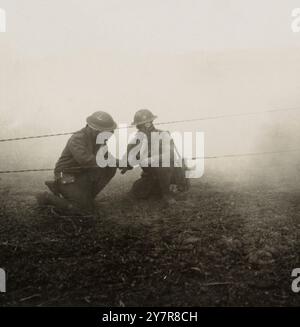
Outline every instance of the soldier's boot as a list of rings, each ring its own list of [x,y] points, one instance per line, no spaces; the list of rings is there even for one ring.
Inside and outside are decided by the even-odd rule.
[[[49,205],[53,205],[61,209],[67,210],[71,210],[73,207],[73,205],[68,201],[64,199],[53,195],[48,192],[44,192],[36,195],[36,198],[39,205],[44,206]]]
[[[46,181],[45,184],[54,195],[59,196],[60,196],[60,194],[58,186],[56,182],[57,181]]]
[[[155,175],[157,179],[158,183],[158,188],[160,191],[161,197],[163,204],[164,207],[170,207],[176,205],[176,201],[173,196],[173,194],[171,191],[171,178],[173,170],[170,168],[165,167],[161,168],[153,168],[153,172]]]
[[[40,206],[44,206],[51,205],[58,209],[59,213],[69,215],[84,215],[84,213],[80,211],[70,202],[65,199],[51,194],[47,192],[44,192],[37,195],[36,196],[37,201]]]

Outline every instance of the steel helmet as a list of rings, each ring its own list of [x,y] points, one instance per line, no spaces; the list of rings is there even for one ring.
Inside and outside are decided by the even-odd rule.
[[[140,110],[135,113],[134,120],[132,124],[133,125],[138,125],[147,123],[152,121],[158,117],[154,115],[153,114],[150,110],[146,109],[141,109],[143,110]]]
[[[117,124],[116,123],[111,116],[111,115],[105,112],[101,111],[98,111],[87,117],[86,121],[88,125],[89,126],[93,129],[100,131],[111,131],[116,129],[117,128]]]

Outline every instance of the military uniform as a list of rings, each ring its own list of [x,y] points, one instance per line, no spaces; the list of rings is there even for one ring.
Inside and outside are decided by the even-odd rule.
[[[117,168],[113,167],[109,167],[101,168],[97,166],[96,159],[96,155],[101,145],[96,145],[96,140],[89,136],[86,128],[84,128],[73,135],[68,142],[64,150],[55,167],[55,178],[59,194],[66,199],[83,209],[92,210],[94,205],[94,200],[97,195],[108,183],[114,176]]]
[[[185,169],[184,162],[182,162],[182,167],[175,167],[175,153],[176,151],[174,142],[168,132],[159,130],[153,126],[144,134],[147,139],[142,141],[147,142],[147,147],[148,153],[140,153],[139,156],[143,156],[151,162],[156,161],[160,167],[147,166],[149,167],[142,167],[142,171],[141,178],[134,183],[132,188],[132,192],[136,198],[142,199],[146,199],[152,196],[161,197],[167,197],[171,194],[170,187],[171,185],[175,185],[178,191],[186,191],[189,187],[189,183],[185,176]],[[154,161],[153,158],[153,153],[150,148],[153,144],[153,138],[159,137],[159,148]],[[130,156],[130,151],[136,146],[134,140],[128,145],[127,152],[128,159]],[[169,167],[164,167],[163,164],[164,156],[167,156],[169,160]],[[163,148],[164,143],[168,147]],[[177,160],[182,160],[181,158],[177,158]],[[141,142],[140,138],[137,143]]]
[[[96,158],[96,154],[102,145],[96,145],[96,140],[97,136],[100,131],[108,131],[113,130],[117,127],[110,115],[103,112],[97,112],[87,118],[88,126],[73,134],[67,143],[56,165],[54,172],[55,180],[46,182],[46,184],[53,194],[45,194],[37,199],[39,202],[45,204],[51,204],[62,210],[70,210],[71,212],[92,213],[94,210],[94,200],[97,195],[108,183],[115,175],[117,167],[109,167],[101,168],[97,165]]]

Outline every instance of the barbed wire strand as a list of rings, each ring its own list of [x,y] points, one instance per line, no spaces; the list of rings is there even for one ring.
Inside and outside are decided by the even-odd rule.
[[[242,157],[255,156],[266,155],[279,154],[295,152],[300,152],[300,148],[298,149],[292,149],[276,151],[255,152],[251,153],[231,154],[227,154],[215,156],[194,157],[190,158],[185,159],[192,160],[202,159],[207,160],[213,159],[228,158]],[[44,169],[30,169],[16,170],[12,170],[0,171],[0,174],[23,173],[34,172],[43,172],[54,171],[54,168],[46,168]],[[89,167],[91,166],[87,167],[79,167],[69,168],[68,170],[72,171],[76,169],[93,168],[100,168],[97,166]]]
[[[296,107],[294,108],[274,109],[272,109],[264,111],[260,111],[243,113],[236,113],[213,116],[209,116],[200,118],[193,119],[179,120],[164,122],[157,123],[154,125],[158,125],[171,124],[198,121],[210,120],[228,118],[244,116],[256,115],[259,114],[272,113],[290,111],[299,111],[300,107]]]
[[[290,111],[299,111],[300,107],[295,107],[295,108],[273,109],[264,111],[260,111],[243,113],[236,113],[213,116],[210,116],[198,118],[181,120],[177,120],[164,122],[158,122],[154,125],[162,125],[192,122],[220,119],[236,117],[255,115],[261,114],[281,112]],[[34,139],[61,136],[65,136],[73,134],[77,132],[64,132],[62,133],[48,134],[33,136],[18,137],[12,138],[0,139],[0,142],[7,142],[23,140]],[[133,128],[136,126],[129,125],[127,126],[118,127],[117,129]]]

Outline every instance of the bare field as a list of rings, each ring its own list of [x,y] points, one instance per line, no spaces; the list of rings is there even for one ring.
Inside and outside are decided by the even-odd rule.
[[[98,198],[100,218],[95,221],[57,218],[50,208],[38,208],[35,203],[34,193],[43,189],[44,174],[33,174],[25,176],[3,177],[0,183],[1,194],[0,227],[0,266],[7,270],[7,294],[0,294],[0,305],[5,306],[62,306],[66,305],[103,306],[273,306],[300,306],[300,296],[291,291],[291,271],[300,265],[300,241],[299,237],[300,217],[300,193],[293,187],[289,189],[247,184],[239,185],[211,177],[192,182],[192,187],[186,200],[181,200],[172,208],[163,208],[157,200],[133,202],[126,195],[135,176],[131,175],[121,178],[116,178]]]

